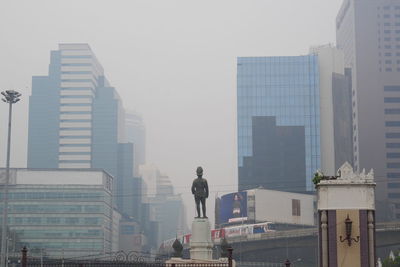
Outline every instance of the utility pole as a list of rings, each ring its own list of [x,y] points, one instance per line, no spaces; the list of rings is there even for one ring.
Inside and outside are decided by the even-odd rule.
[[[12,104],[17,103],[20,99],[21,94],[19,92],[12,90],[7,90],[0,93],[3,95],[2,101],[9,104],[8,132],[7,149],[6,173],[6,177],[4,185],[3,198],[3,214],[2,229],[1,242],[0,263],[0,267],[6,267],[7,242],[8,212],[8,187],[10,175],[10,155],[11,133],[12,106]]]

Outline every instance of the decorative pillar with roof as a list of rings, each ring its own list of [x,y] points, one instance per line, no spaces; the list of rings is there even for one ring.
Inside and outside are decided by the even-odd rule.
[[[361,173],[355,173],[351,165],[347,162],[338,169],[338,176],[330,177],[326,177],[322,175],[315,181],[316,185],[319,217],[319,240],[320,262],[319,266],[324,267],[335,267],[339,266],[348,267],[375,267],[375,206],[374,193],[375,187],[373,169],[366,174],[364,169]]]

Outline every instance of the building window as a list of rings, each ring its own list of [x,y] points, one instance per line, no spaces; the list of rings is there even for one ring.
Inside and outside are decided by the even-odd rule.
[[[387,168],[394,169],[399,169],[400,167],[400,163],[396,162],[397,163],[387,163]]]
[[[385,60],[385,64],[392,64],[392,60]]]
[[[392,72],[392,68],[385,68],[385,71],[388,72]]]
[[[385,124],[386,127],[400,127],[400,121],[386,121]]]
[[[59,224],[60,222],[60,218],[53,217],[49,217],[48,219],[47,217],[47,224]]]
[[[386,138],[400,138],[400,133],[386,133],[385,136],[386,134]]]
[[[400,188],[400,183],[388,183],[388,188]]]
[[[400,97],[385,97],[384,100],[385,103],[400,103]]]
[[[390,198],[400,198],[400,193],[389,193],[388,196]]]
[[[387,178],[400,178],[400,173],[387,173]]]
[[[400,148],[400,143],[386,143],[386,148]]]
[[[400,91],[400,86],[384,86],[384,91]]]
[[[400,158],[400,153],[396,153],[390,152],[391,153],[386,153],[386,157],[389,158]]]
[[[385,109],[385,114],[400,114],[400,108],[393,108],[391,109]]]
[[[28,224],[41,224],[41,218],[39,217],[32,217],[28,218]]]
[[[296,199],[292,199],[292,215],[295,216],[299,216],[301,215],[300,210],[300,200]]]
[[[77,224],[79,223],[79,219],[77,218],[66,218],[65,221],[65,223],[70,225],[73,224],[71,225]]]

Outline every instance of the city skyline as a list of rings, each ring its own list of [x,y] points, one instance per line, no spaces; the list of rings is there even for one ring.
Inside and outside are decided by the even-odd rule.
[[[71,41],[89,43],[102,63],[107,69],[107,75],[114,86],[118,88],[127,108],[133,108],[142,113],[147,129],[147,162],[153,162],[169,175],[178,191],[191,203],[192,197],[187,191],[196,167],[202,164],[212,189],[211,200],[216,192],[234,190],[236,186],[235,95],[235,68],[236,56],[265,56],[283,54],[306,54],[309,45],[334,42],[334,19],[342,1],[323,3],[316,1],[308,1],[302,4],[285,2],[280,3],[257,1],[248,6],[237,2],[190,4],[177,1],[168,3],[154,2],[143,4],[124,2],[114,10],[122,13],[121,20],[102,19],[96,14],[112,10],[105,2],[98,2],[98,11],[82,8],[74,11],[76,16],[66,24],[61,21],[69,15],[64,15],[63,10],[73,10],[74,2],[55,7],[52,3],[45,1],[38,5],[29,3],[19,12],[7,12],[1,19],[20,22],[9,28],[3,28],[8,23],[2,23],[1,33],[7,42],[2,44],[1,55],[10,64],[2,65],[1,71],[10,79],[1,79],[0,87],[18,89],[23,93],[22,100],[15,109],[13,148],[11,167],[24,167],[26,151],[27,107],[31,76],[45,74],[48,62],[48,51],[55,49],[58,43]],[[17,31],[31,41],[29,47],[18,37],[13,34]],[[157,17],[166,21],[165,27],[153,21]],[[8,10],[18,9],[18,4],[9,3]],[[29,33],[31,24],[37,29],[34,36]],[[41,13],[42,20],[28,19]],[[297,19],[296,24],[285,23],[290,18]],[[207,20],[203,20],[203,12],[210,12]],[[3,121],[4,107],[0,106],[1,121]],[[243,24],[237,17],[243,17],[249,23]],[[10,19],[8,13],[23,17]],[[38,10],[42,5],[49,5],[48,9]],[[132,25],[132,31],[126,30],[125,25]],[[225,12],[226,4],[231,7],[229,13]],[[47,12],[52,8],[58,11],[53,14]],[[0,153],[0,163],[4,158],[4,153]],[[275,15],[277,9],[283,15]],[[98,32],[105,32],[103,38]],[[321,10],[317,14],[313,9]],[[175,18],[170,14],[179,14]],[[227,19],[221,19],[222,13]],[[88,17],[94,20],[92,25]],[[224,127],[218,130],[222,122]],[[16,72],[17,66],[22,71]],[[134,11],[137,16],[131,16]],[[0,136],[6,136],[1,131]]]

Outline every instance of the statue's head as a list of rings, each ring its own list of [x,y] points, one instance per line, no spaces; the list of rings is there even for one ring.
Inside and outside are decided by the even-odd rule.
[[[196,172],[198,176],[202,176],[203,175],[203,171],[202,167],[199,166],[196,171]]]

